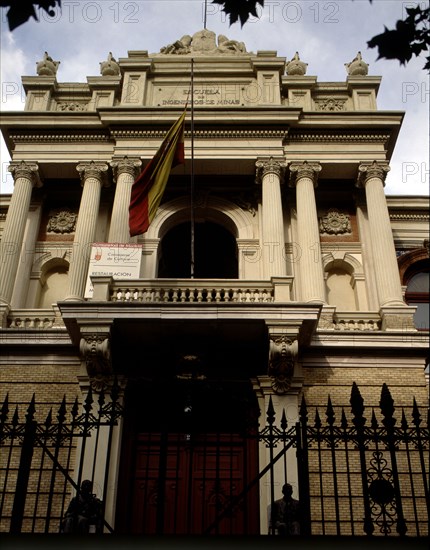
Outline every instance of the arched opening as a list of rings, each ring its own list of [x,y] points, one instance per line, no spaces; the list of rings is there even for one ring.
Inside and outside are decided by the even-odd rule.
[[[194,277],[199,278],[224,279],[233,279],[238,278],[238,266],[236,241],[232,234],[222,226],[213,222],[206,221],[195,223],[194,238]],[[168,231],[162,240],[158,272],[158,278],[189,278],[191,274],[191,225],[189,221],[177,225]]]
[[[351,274],[344,269],[338,267],[328,270],[326,282],[327,300],[329,305],[336,306],[341,311],[346,311],[357,310],[357,302],[355,292],[351,285]]]
[[[414,316],[415,327],[419,330],[429,330],[429,319],[430,313],[429,302],[430,272],[428,260],[421,260],[411,265],[406,271],[404,277],[404,281],[407,285],[405,295],[405,300],[408,305],[416,306],[417,310]]]
[[[46,270],[41,278],[41,283],[42,285],[37,306],[39,308],[50,308],[52,304],[57,302],[58,300],[62,300],[66,296],[68,281],[68,264],[64,263],[65,264],[58,264]]]

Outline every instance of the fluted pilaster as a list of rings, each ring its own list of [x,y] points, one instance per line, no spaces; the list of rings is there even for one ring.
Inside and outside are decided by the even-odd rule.
[[[314,189],[317,184],[317,177],[322,168],[319,163],[302,162],[304,163],[295,162],[290,164],[290,186],[296,186],[296,197],[298,244],[300,248],[299,268],[301,284],[301,299],[306,302],[317,303],[325,303],[325,290],[317,213]]]
[[[263,255],[265,270],[265,277],[269,278],[273,276],[286,276],[285,245],[283,215],[281,189],[281,182],[285,173],[286,164],[283,158],[271,158],[257,160],[256,165],[257,182],[261,182],[262,188],[262,223]]]
[[[101,189],[105,181],[108,165],[105,163],[85,162],[78,165],[77,169],[80,174],[83,185],[83,189],[76,228],[69,272],[69,288],[67,300],[75,300],[80,301],[84,299],[85,286],[89,263],[91,246],[94,240],[99,208]]]
[[[133,158],[123,157],[125,158],[115,160],[110,163],[114,173],[114,181],[116,181],[116,188],[110,227],[108,241],[112,243],[128,243],[130,239],[129,232],[129,208],[131,193],[131,189],[135,179],[141,166],[141,161],[137,158]]]
[[[392,306],[404,305],[402,294],[398,267],[389,214],[384,191],[384,184],[387,173],[390,169],[387,162],[377,162],[360,164],[357,185],[365,188],[366,202],[370,229],[376,280],[380,306]]]
[[[19,261],[26,223],[28,215],[33,187],[42,185],[39,175],[37,163],[19,162],[12,162],[9,167],[14,179],[14,189],[7,215],[4,227],[1,245],[0,280],[0,301],[9,304],[11,299]]]

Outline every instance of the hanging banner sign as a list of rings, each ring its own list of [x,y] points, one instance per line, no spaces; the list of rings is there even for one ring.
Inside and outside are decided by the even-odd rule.
[[[90,276],[111,276],[115,279],[124,279],[139,278],[142,258],[142,245],[132,244],[100,243],[93,243],[92,247],[85,293],[85,298],[92,298],[93,294],[93,287]]]

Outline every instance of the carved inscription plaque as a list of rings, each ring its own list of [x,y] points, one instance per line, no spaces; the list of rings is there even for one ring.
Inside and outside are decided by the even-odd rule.
[[[244,84],[232,83],[206,83],[194,85],[194,106],[220,107],[239,106],[254,104],[258,102],[258,89],[256,83],[253,82]],[[157,106],[185,106],[188,99],[188,106],[191,102],[190,91],[190,86],[179,86],[176,84],[165,84],[163,85],[154,85],[153,92],[153,104]]]

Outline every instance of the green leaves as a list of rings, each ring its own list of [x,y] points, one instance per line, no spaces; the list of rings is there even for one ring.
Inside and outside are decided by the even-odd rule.
[[[430,44],[429,26],[430,8],[423,9],[418,6],[414,8],[406,8],[407,16],[404,20],[398,20],[395,29],[390,30],[385,27],[384,32],[375,36],[367,43],[370,48],[378,47],[378,59],[382,58],[389,59],[398,59],[401,65],[405,65],[414,56],[419,56],[423,51],[428,51]],[[430,70],[430,56],[426,56],[427,61],[423,69]]]
[[[212,0],[212,3],[216,4],[223,5],[223,10],[229,17],[230,25],[235,23],[239,19],[242,27],[244,25],[251,15],[258,18],[257,5],[258,3],[262,8],[264,5],[264,0]]]
[[[0,6],[5,7],[10,6],[10,8],[7,12],[7,15],[9,30],[12,31],[27,21],[32,17],[38,21],[36,6],[40,9],[42,9],[51,16],[55,14],[54,9],[57,3],[61,8],[61,0],[39,0],[37,3],[30,0],[22,0],[18,1],[8,0],[0,0]]]

